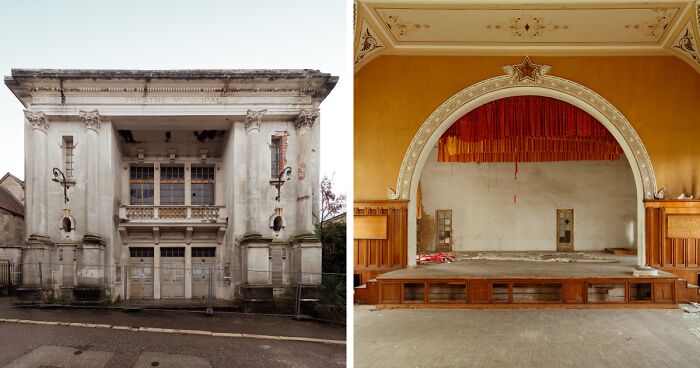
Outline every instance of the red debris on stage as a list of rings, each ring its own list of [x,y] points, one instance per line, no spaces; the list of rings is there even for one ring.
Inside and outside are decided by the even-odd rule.
[[[450,263],[455,261],[455,257],[445,253],[434,253],[436,254],[420,255],[417,256],[417,264],[433,264]]]

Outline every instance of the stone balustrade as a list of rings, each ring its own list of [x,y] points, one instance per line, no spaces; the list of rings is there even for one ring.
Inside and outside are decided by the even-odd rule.
[[[225,221],[226,217],[226,210],[224,206],[166,206],[124,205],[119,207],[119,217],[121,221],[132,222],[141,222],[152,221],[157,222],[180,221],[191,221],[195,222],[208,221]]]

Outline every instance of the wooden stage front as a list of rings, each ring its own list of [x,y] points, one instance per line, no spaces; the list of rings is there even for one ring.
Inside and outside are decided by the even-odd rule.
[[[368,282],[364,287],[356,288],[356,301],[389,307],[432,308],[514,308],[542,307],[587,308],[623,307],[642,308],[674,308],[679,301],[678,297],[682,292],[676,275],[661,270],[657,276],[633,276],[636,256],[613,256],[621,261],[616,263],[596,263],[590,262],[574,263],[513,260],[459,260],[453,263],[424,265],[387,272]]]

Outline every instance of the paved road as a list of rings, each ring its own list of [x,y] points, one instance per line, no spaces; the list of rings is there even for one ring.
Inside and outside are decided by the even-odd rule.
[[[339,345],[308,342],[170,334],[113,330],[109,329],[37,325],[0,322],[0,367],[237,367],[344,367],[346,359],[346,345]],[[208,317],[200,313],[176,312],[149,312],[123,313],[119,311],[47,309],[18,309],[0,305],[0,318],[11,318],[46,321],[95,323],[125,326],[202,330],[218,332],[306,337],[336,340],[345,340],[345,326],[305,321],[301,322],[287,317],[229,314],[218,314],[213,317]]]
[[[92,367],[138,367],[143,366],[180,367],[345,367],[345,346],[314,343],[248,339],[222,338],[217,337],[151,333],[57,326],[43,326],[8,323],[0,323],[0,367],[64,367],[69,368]]]
[[[689,314],[679,310],[613,309],[576,309],[444,310],[417,309],[413,310],[375,310],[371,307],[359,306],[354,308],[355,329],[354,367],[542,367],[611,367],[700,368],[700,315]]]

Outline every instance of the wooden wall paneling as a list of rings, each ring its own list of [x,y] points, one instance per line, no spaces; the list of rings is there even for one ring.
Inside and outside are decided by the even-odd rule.
[[[674,282],[653,282],[653,299],[655,303],[674,303]]]
[[[354,216],[364,222],[369,218],[374,217],[376,222],[386,221],[386,234],[385,239],[355,239],[354,272],[360,275],[360,282],[363,284],[380,274],[397,269],[406,267],[407,263],[406,253],[407,249],[407,201],[357,201],[354,207]],[[367,232],[359,232],[358,236],[365,237],[382,238],[375,230]],[[377,221],[380,217],[386,220]],[[372,226],[378,225],[375,222]]]
[[[402,283],[379,283],[379,295],[380,303],[385,304],[400,304],[403,298],[402,293]]]
[[[584,297],[584,292],[585,282],[565,282],[562,286],[563,302],[566,303],[580,304],[585,302]]]
[[[470,281],[467,286],[468,303],[479,304],[484,304],[491,303],[491,283],[486,281]]]
[[[387,238],[387,217],[384,213],[380,215],[357,215],[354,219],[354,239],[378,239],[383,240]]]

